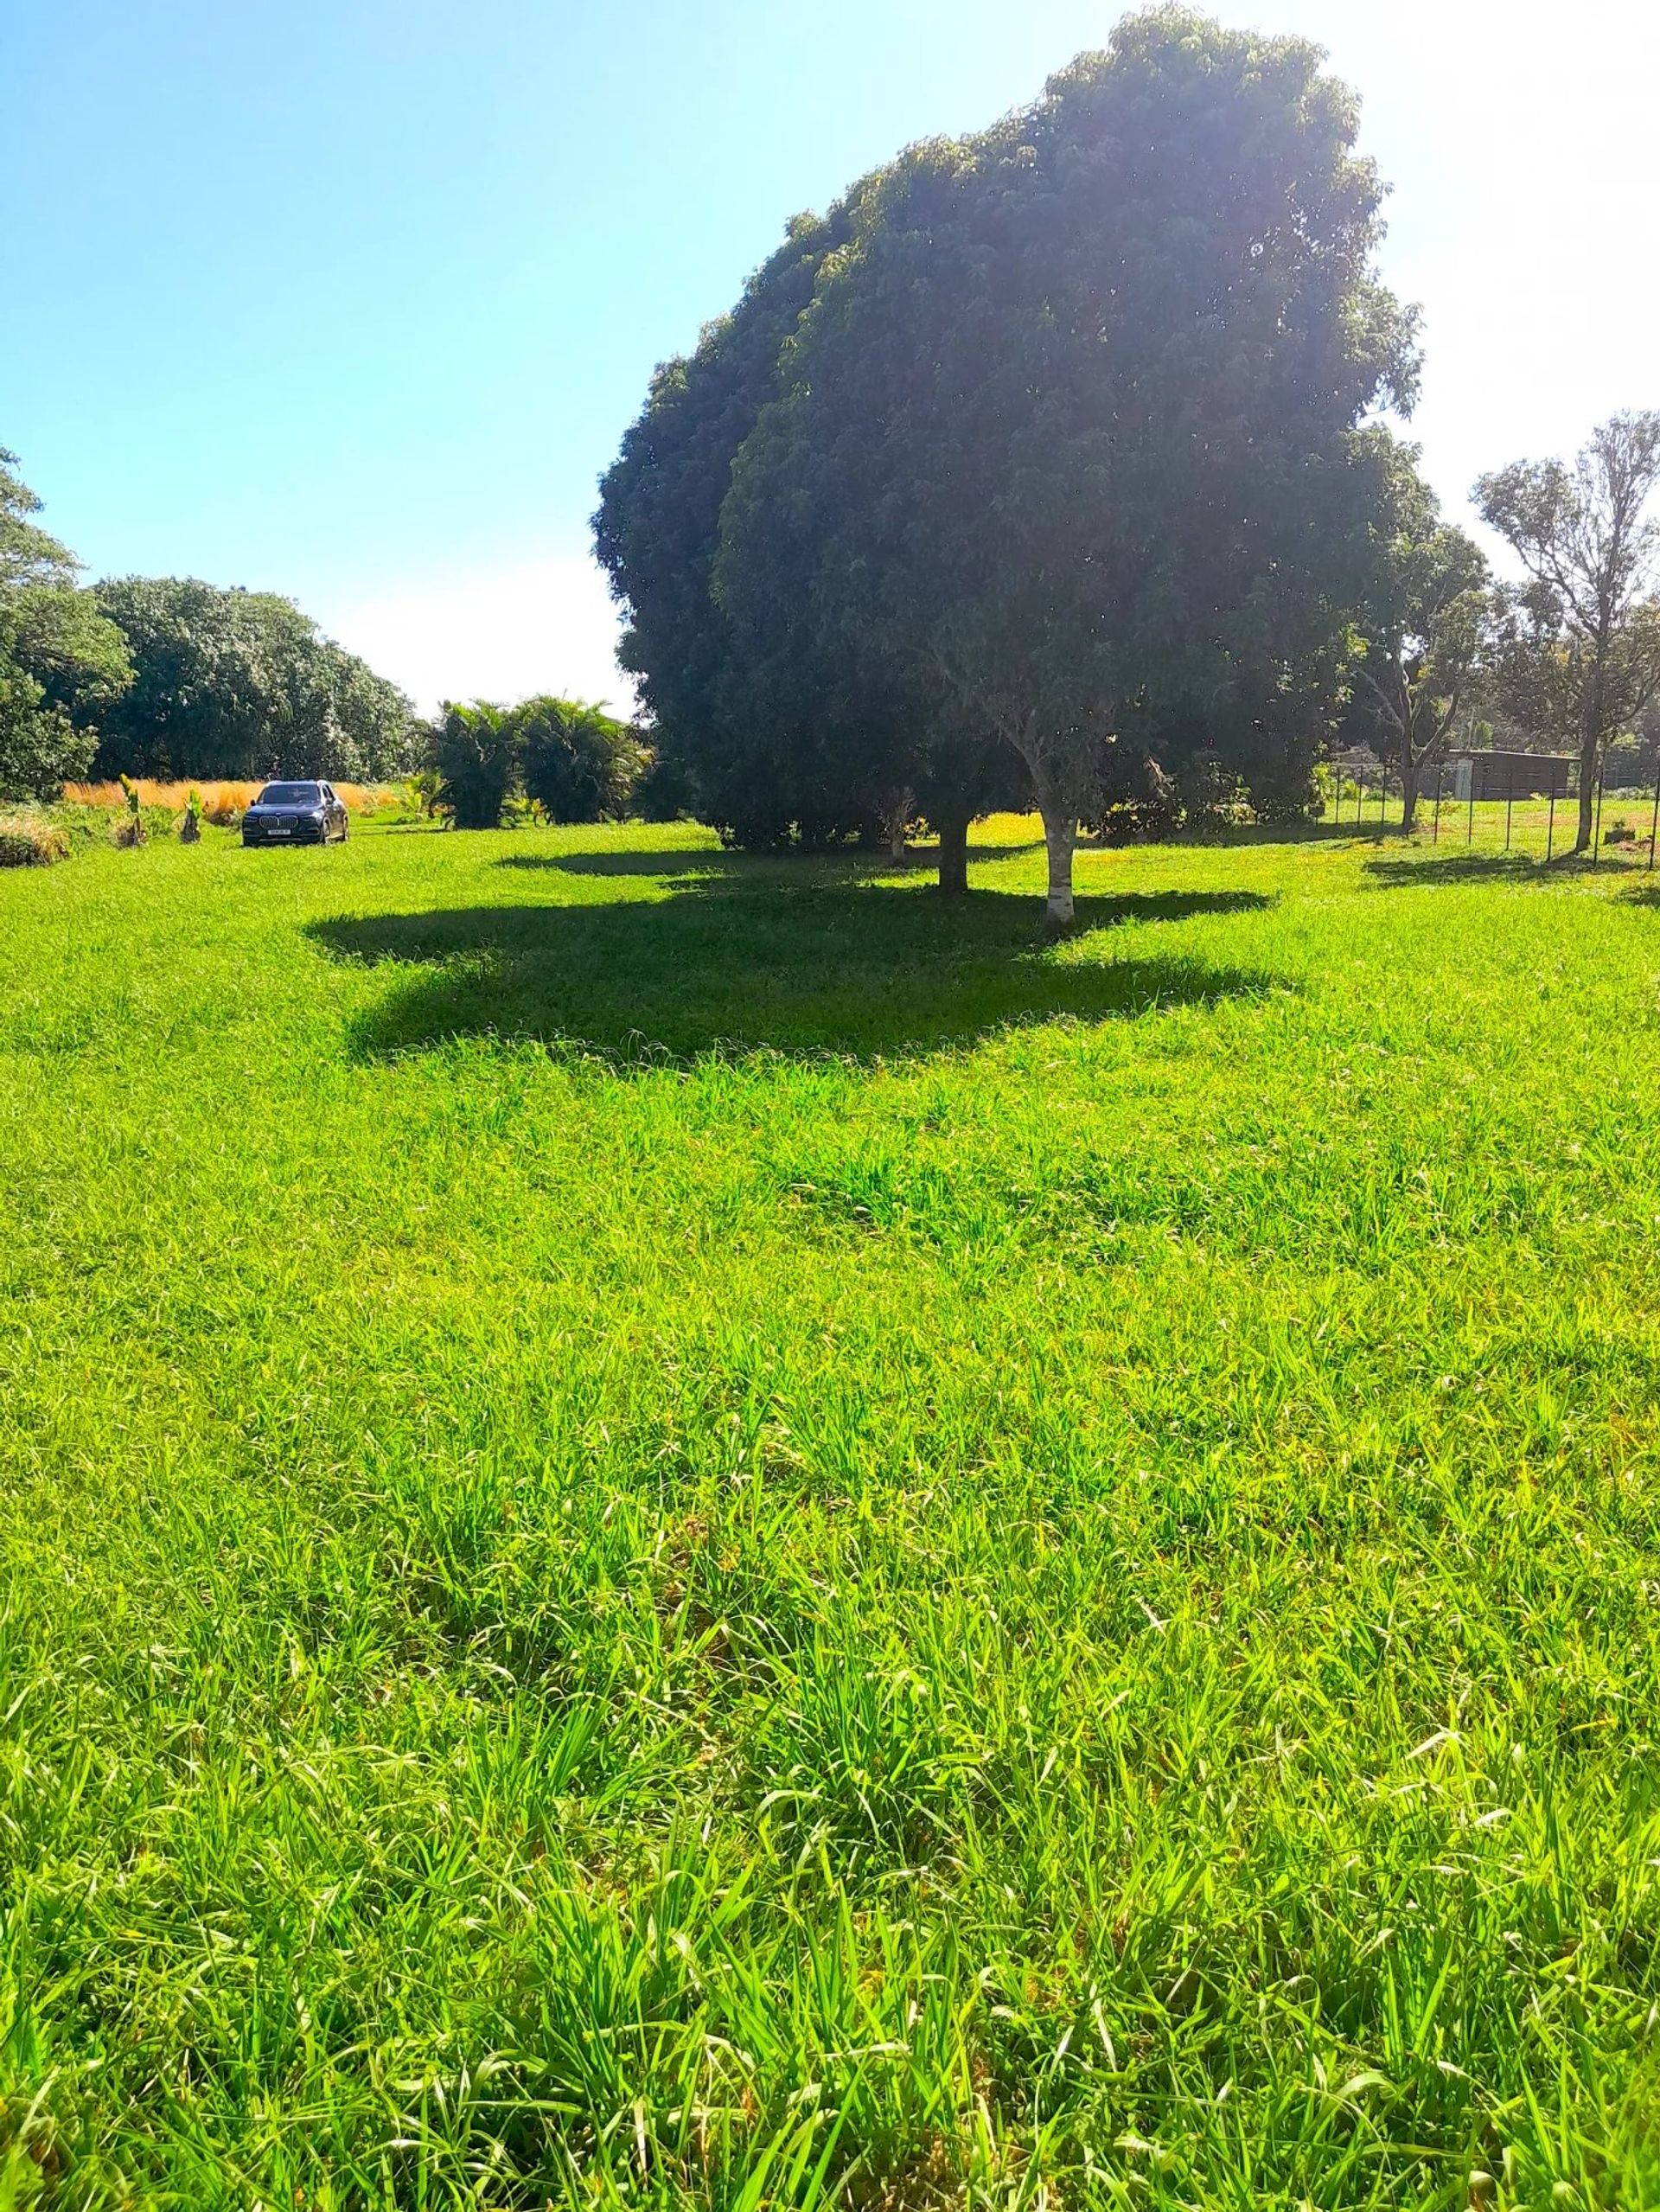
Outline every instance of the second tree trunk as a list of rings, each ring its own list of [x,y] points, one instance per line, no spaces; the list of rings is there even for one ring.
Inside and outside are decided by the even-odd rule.
[[[967,892],[967,838],[968,818],[966,812],[942,815],[938,822],[938,887],[942,893],[957,894]]]
[[[1068,925],[1074,920],[1075,910],[1072,880],[1074,851],[1076,835],[1076,814],[1074,809],[1052,802],[1042,808],[1048,859],[1048,884],[1046,918],[1051,925]]]

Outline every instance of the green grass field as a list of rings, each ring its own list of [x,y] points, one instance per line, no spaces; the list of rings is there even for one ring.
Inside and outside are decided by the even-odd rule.
[[[1504,861],[1485,818],[1474,848],[1349,836],[1083,854],[1080,934],[1044,944],[1030,825],[986,825],[966,904],[865,861],[743,861],[690,828],[459,835],[372,825],[340,851],[246,854],[223,835],[0,877],[0,2206],[783,2208],[1660,2206],[1660,877]]]

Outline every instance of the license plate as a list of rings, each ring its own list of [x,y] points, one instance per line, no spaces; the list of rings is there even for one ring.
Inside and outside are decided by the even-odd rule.
[[[291,832],[290,828],[285,825],[272,825],[269,829],[267,834],[278,837],[290,835]]]

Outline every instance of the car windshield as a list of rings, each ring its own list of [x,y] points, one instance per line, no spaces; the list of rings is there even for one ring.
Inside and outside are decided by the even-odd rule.
[[[278,806],[316,805],[321,802],[320,787],[315,783],[273,783],[265,787],[259,796],[256,804]]]

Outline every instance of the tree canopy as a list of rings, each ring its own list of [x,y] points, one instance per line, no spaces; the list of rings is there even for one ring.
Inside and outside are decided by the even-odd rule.
[[[330,639],[289,599],[273,593],[221,589],[195,579],[131,577],[99,583],[94,592],[99,608],[118,629],[132,662],[133,682],[99,718],[97,764],[99,773],[238,778],[283,774],[371,781],[399,774],[412,760],[412,711],[405,694]]]
[[[1635,723],[1660,690],[1660,520],[1650,506],[1660,481],[1660,412],[1618,414],[1599,427],[1571,463],[1518,462],[1478,479],[1474,494],[1483,516],[1510,544],[1525,569],[1527,584],[1509,595],[1499,671],[1501,694],[1510,713],[1543,736],[1575,744],[1580,756],[1578,851],[1588,847],[1593,838],[1593,796],[1607,745]]]
[[[825,219],[796,217],[780,247],[751,278],[734,310],[706,326],[693,355],[665,363],[654,377],[645,406],[603,483],[594,523],[597,555],[626,613],[619,660],[635,676],[662,773],[680,775],[705,818],[748,843],[776,842],[804,821],[811,835],[833,836],[865,826],[869,809],[849,804],[844,788],[828,800],[809,761],[786,754],[744,709],[746,675],[731,629],[714,604],[712,585],[721,514],[736,457],[763,406],[778,391],[780,355],[813,295],[824,256],[846,235],[845,209]]]
[[[1416,368],[1412,322],[1373,275],[1381,187],[1354,149],[1355,103],[1303,41],[1262,39],[1168,7],[1120,24],[1106,52],[1081,57],[1032,105],[974,137],[917,146],[856,186],[822,225],[802,224],[692,359],[663,370],[602,496],[598,547],[630,617],[628,650],[665,738],[776,809],[802,780],[837,803],[886,784],[931,783],[964,801],[993,738],[1022,763],[1050,837],[1052,912],[1069,914],[1071,844],[1114,758],[1197,728],[1270,753],[1315,715],[1350,611],[1333,593],[1376,489],[1359,421],[1381,399],[1409,404]]]
[[[78,565],[67,549],[34,521],[42,502],[16,474],[16,456],[0,449],[0,800],[55,798],[63,783],[86,772],[95,745],[83,723],[120,693],[132,674],[121,636],[77,583]]]
[[[1399,773],[1403,794],[1402,828],[1411,830],[1427,770],[1443,757],[1457,718],[1482,673],[1493,629],[1487,560],[1468,534],[1442,521],[1435,495],[1418,470],[1416,452],[1379,432],[1383,489],[1371,539],[1360,612],[1360,649],[1351,666],[1349,731]]]

